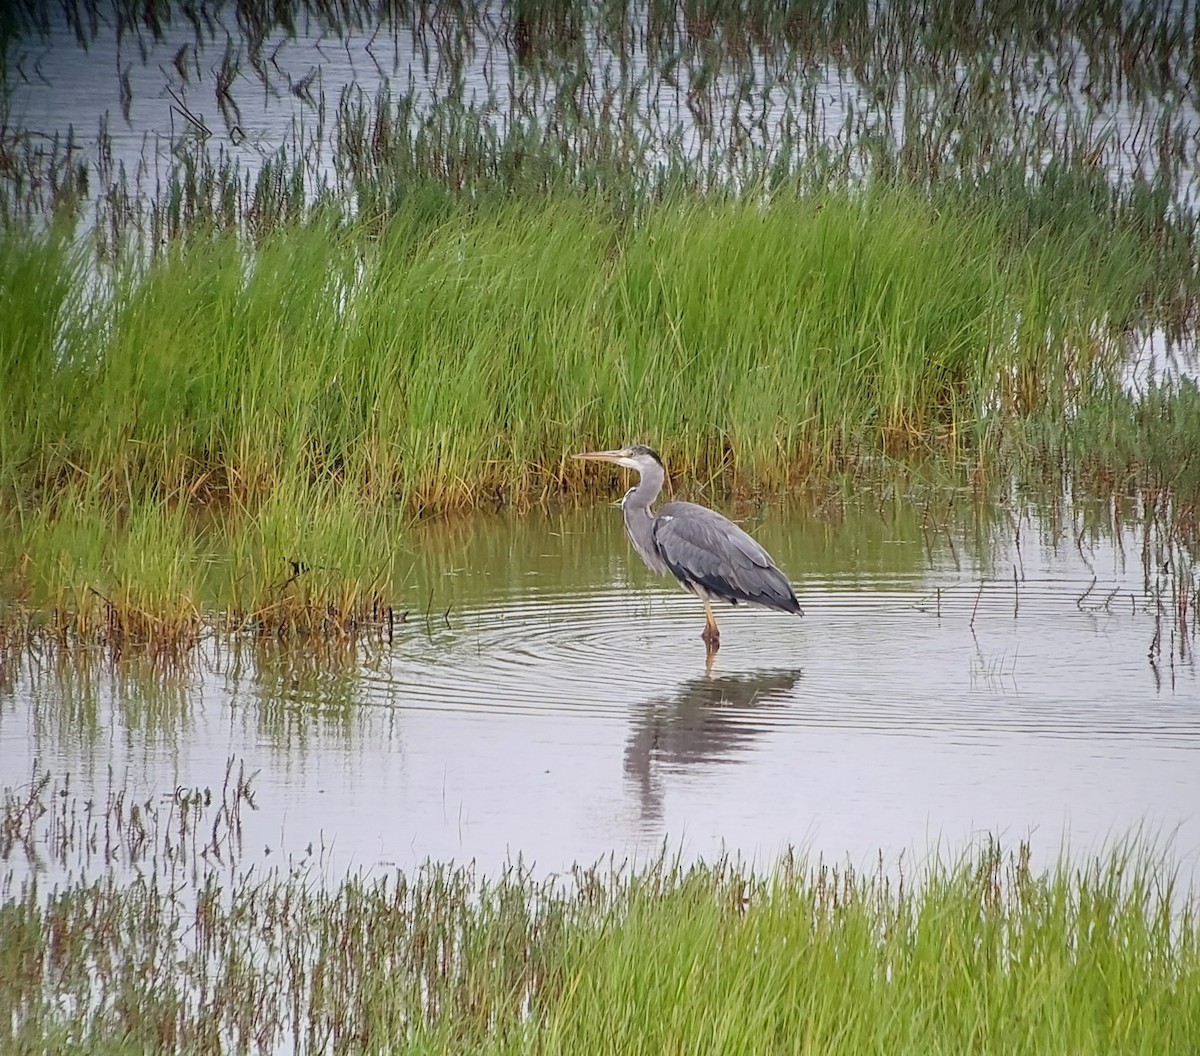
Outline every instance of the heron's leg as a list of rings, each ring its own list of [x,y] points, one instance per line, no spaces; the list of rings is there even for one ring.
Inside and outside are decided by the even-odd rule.
[[[710,602],[707,598],[702,598],[706,615],[706,626],[701,636],[713,652],[719,648],[720,634]]]

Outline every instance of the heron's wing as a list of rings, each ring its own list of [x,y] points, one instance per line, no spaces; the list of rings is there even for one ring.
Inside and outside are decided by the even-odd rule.
[[[692,503],[676,502],[663,505],[654,521],[654,540],[659,553],[671,572],[687,586],[701,588],[711,595],[733,602],[748,602],[790,612],[800,612],[800,606],[789,583],[763,548],[741,528],[717,512]]]

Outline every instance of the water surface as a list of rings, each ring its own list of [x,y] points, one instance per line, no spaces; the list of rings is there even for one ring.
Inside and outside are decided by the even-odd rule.
[[[437,11],[352,3],[201,5],[199,11],[119,10],[92,4],[31,8],[40,18],[17,21],[0,89],[15,159],[31,164],[23,204],[48,203],[76,165],[87,173],[76,191],[96,202],[168,201],[177,172],[236,169],[235,194],[248,193],[265,164],[285,153],[300,165],[309,199],[330,186],[354,201],[352,170],[375,159],[345,157],[347,143],[358,142],[358,119],[383,117],[384,136],[397,149],[447,151],[451,171],[479,143],[485,150],[515,133],[553,155],[569,143],[586,159],[589,139],[619,142],[648,170],[687,166],[707,183],[758,186],[766,173],[794,168],[801,159],[841,158],[855,176],[866,176],[881,156],[937,159],[934,169],[987,173],[1004,154],[1021,158],[1031,179],[1063,159],[1087,158],[1119,185],[1158,179],[1182,208],[1194,208],[1199,149],[1197,104],[1185,75],[1196,23],[1189,4],[1159,4],[1161,40],[1139,27],[1139,5],[1088,20],[985,10],[961,35],[885,3],[854,11],[798,13],[778,38],[756,34],[738,16],[698,23],[685,11],[642,4],[567,9],[570,32],[553,32],[554,19],[522,43],[521,17],[507,4],[476,4]]]
[[[0,699],[0,772],[11,789],[28,779],[34,758],[84,797],[114,786],[163,802],[179,787],[220,789],[231,756],[254,772],[256,811],[243,814],[246,860],[266,865],[316,854],[333,878],[352,868],[413,867],[427,858],[475,862],[487,873],[520,856],[544,874],[609,856],[645,858],[665,846],[693,858],[731,851],[765,863],[788,845],[856,864],[964,847],[986,831],[1054,858],[1063,844],[1083,855],[1140,828],[1168,844],[1189,873],[1200,859],[1200,702],[1191,624],[1181,623],[1174,602],[1195,574],[1147,535],[1118,533],[1064,513],[998,513],[947,505],[939,514],[896,500],[882,508],[737,511],[798,584],[804,618],[744,609],[722,610],[723,646],[710,670],[701,641],[702,610],[690,596],[644,572],[621,535],[618,511],[478,517],[421,526],[410,539],[409,614],[394,636],[344,652],[250,641],[208,644],[183,672],[159,672],[140,660],[50,665],[28,656]]]

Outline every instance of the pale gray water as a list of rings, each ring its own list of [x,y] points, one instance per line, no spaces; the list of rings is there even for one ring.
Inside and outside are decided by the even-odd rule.
[[[647,5],[632,4],[620,20],[586,7],[577,12],[578,34],[539,40],[536,61],[522,61],[510,4],[467,5],[462,12],[407,10],[379,17],[366,4],[348,3],[340,25],[291,3],[277,9],[294,23],[289,32],[271,18],[260,38],[250,29],[268,8],[216,4],[203,6],[194,23],[179,10],[156,27],[102,2],[82,34],[61,8],[45,8],[45,29],[14,39],[4,71],[0,115],[13,159],[32,147],[40,188],[24,197],[53,199],[44,167],[71,131],[93,203],[120,187],[119,199],[164,201],[185,163],[235,164],[249,189],[264,162],[283,150],[302,164],[310,197],[324,182],[354,199],[339,161],[339,104],[374,114],[379,98],[402,101],[410,118],[388,133],[399,144],[415,141],[423,123],[447,133],[435,149],[457,151],[459,130],[477,127],[483,144],[523,129],[536,144],[553,128],[550,144],[625,135],[648,170],[687,164],[706,182],[755,187],[777,165],[786,169],[818,154],[844,159],[853,175],[869,175],[873,145],[937,156],[949,172],[962,162],[987,169],[987,155],[1024,157],[1031,179],[1056,159],[1088,157],[1119,184],[1164,175],[1180,208],[1193,209],[1200,147],[1195,96],[1184,68],[1172,71],[1169,89],[1159,89],[1146,68],[1117,69],[1111,30],[1082,19],[1088,38],[1043,39],[1036,22],[1016,20],[1005,35],[987,21],[975,51],[965,37],[947,54],[943,26],[924,42],[886,2],[867,6],[838,31],[819,18],[799,40],[698,38],[682,13],[666,21],[665,40],[653,40]],[[1194,19],[1189,5],[1162,5],[1180,31],[1174,62],[1186,64]],[[1124,28],[1135,36],[1138,6],[1130,4]],[[988,148],[981,161],[970,144],[986,133]],[[866,36],[869,54],[850,54]]]
[[[787,844],[858,864],[936,849],[953,852],[987,831],[1053,858],[1062,844],[1084,854],[1139,829],[1149,830],[1193,874],[1200,859],[1200,687],[1192,650],[1196,635],[1168,612],[1171,587],[1195,582],[1190,568],[1162,573],[1155,547],[1148,592],[1139,535],[1114,540],[1069,520],[1055,530],[1023,515],[1019,551],[1008,530],[982,529],[968,510],[939,531],[936,520],[898,507],[894,516],[868,511],[787,517],[773,509],[751,526],[798,583],[804,619],[742,609],[723,612],[723,648],[706,674],[699,605],[683,593],[646,576],[620,536],[619,514],[607,508],[565,517],[488,517],[424,527],[416,538],[410,596],[423,601],[395,638],[337,664],[303,649],[209,647],[185,676],[148,677],[143,667],[104,667],[90,674],[46,671],[30,660],[0,700],[0,772],[8,789],[27,781],[33,756],[57,776],[72,774],[75,793],[127,785],[136,796],[164,801],[177,786],[219,789],[231,755],[255,771],[256,811],[244,813],[245,862],[268,865],[321,848],[331,878],[350,868],[411,867],[428,858],[476,862],[487,873],[520,854],[542,874],[609,856],[647,856],[665,844],[691,858],[732,851],[765,863]],[[1162,649],[1150,663],[1157,629]]]

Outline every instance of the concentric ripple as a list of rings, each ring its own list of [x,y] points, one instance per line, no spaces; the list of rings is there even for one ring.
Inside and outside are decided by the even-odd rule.
[[[129,773],[147,797],[183,787],[220,787],[231,756],[259,775],[246,844],[304,855],[316,833],[333,841],[338,864],[392,867],[434,860],[474,860],[496,869],[519,852],[548,869],[678,845],[697,855],[733,851],[769,856],[785,845],[860,862],[945,840],[953,847],[984,830],[1019,838],[1037,829],[1052,854],[1065,834],[1082,848],[1139,825],[1159,826],[1200,864],[1200,702],[1195,629],[1175,605],[1196,573],[1098,543],[1083,553],[1075,540],[973,550],[959,534],[954,554],[896,534],[775,520],[754,529],[795,580],[804,618],[743,607],[718,612],[723,645],[710,666],[699,635],[705,620],[695,598],[642,572],[606,510],[587,515],[429,525],[415,545],[410,597],[423,599],[387,646],[373,640],[333,657],[259,643],[228,656],[216,647],[196,671],[166,682],[98,678],[88,690],[45,676],[17,682],[14,706],[0,714],[0,758],[18,773],[35,754],[74,774]]]
[[[626,723],[632,707],[720,707],[729,722],[748,721],[759,727],[847,727],[903,733],[936,730],[981,734],[1014,729],[1061,735],[1144,736],[1193,742],[1200,737],[1200,710],[1190,703],[1186,687],[1199,688],[1190,653],[1152,664],[1146,652],[1162,628],[1162,612],[1135,583],[1068,576],[980,580],[943,576],[931,579],[912,577],[807,578],[801,585],[804,619],[743,607],[718,612],[724,642],[710,669],[699,637],[704,615],[693,597],[663,588],[635,589],[620,581],[591,592],[551,590],[504,594],[446,618],[417,619],[366,693],[370,699],[396,707],[603,717]]]

